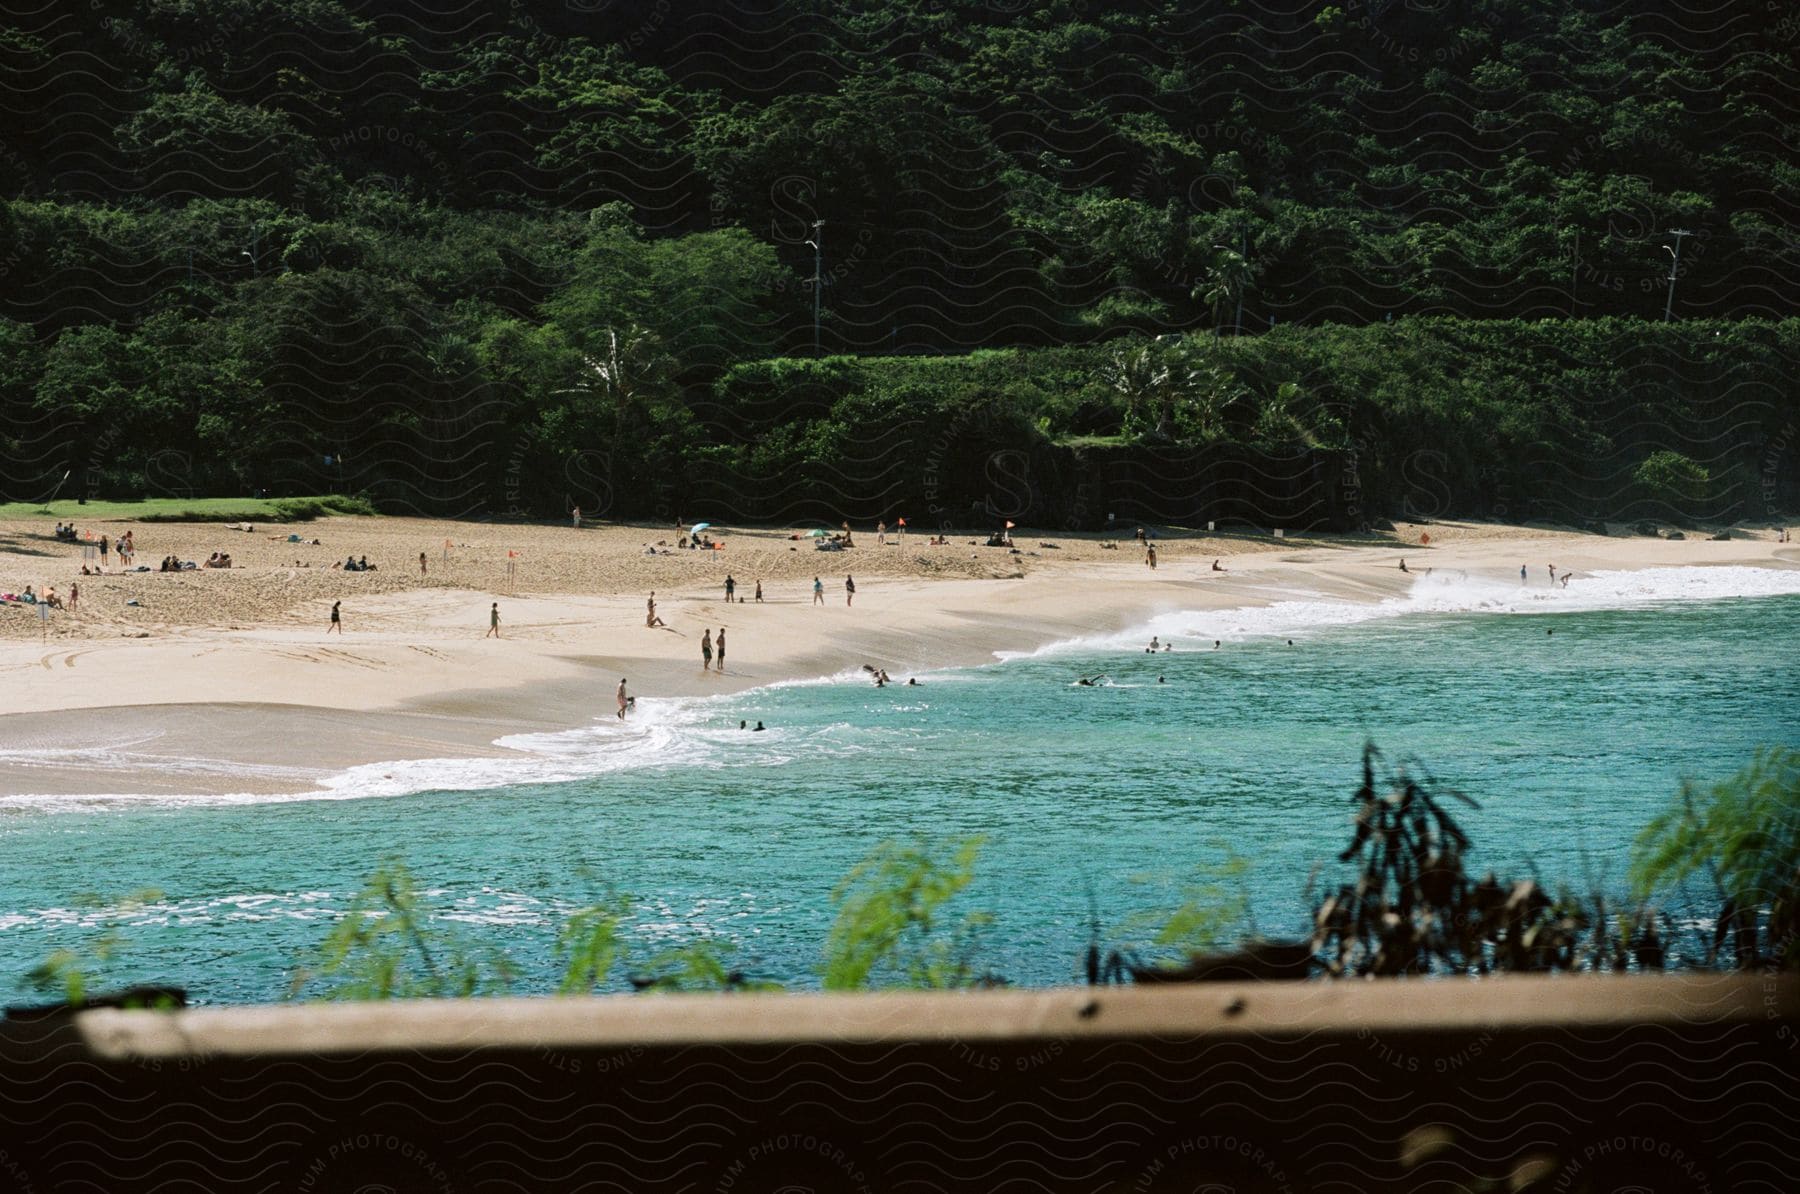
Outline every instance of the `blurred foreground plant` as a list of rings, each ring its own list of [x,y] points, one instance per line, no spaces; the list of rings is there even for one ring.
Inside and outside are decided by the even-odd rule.
[[[1003,984],[1004,980],[977,972],[972,958],[982,933],[992,922],[990,914],[970,912],[946,927],[939,910],[974,879],[974,864],[984,840],[977,836],[946,843],[947,857],[934,856],[932,845],[922,840],[907,844],[885,841],[857,864],[832,892],[839,911],[827,938],[821,972],[825,990],[861,990],[890,975],[897,986],[934,989]]]
[[[79,896],[75,901],[77,908],[105,912],[100,935],[71,948],[57,949],[25,975],[26,984],[40,994],[58,996],[70,1006],[79,1006],[93,995],[104,971],[128,943],[119,926],[124,918],[139,913],[163,897],[156,889],[143,889],[110,906],[102,897],[90,893]]]
[[[1315,908],[1312,948],[1332,976],[1381,976],[1428,973],[1440,968],[1461,973],[1571,969],[1577,965],[1577,946],[1590,918],[1567,897],[1552,898],[1535,880],[1499,881],[1493,873],[1473,882],[1463,864],[1471,842],[1445,806],[1446,794],[1473,809],[1477,804],[1459,792],[1435,793],[1400,770],[1384,778],[1385,792],[1378,791],[1374,768],[1380,754],[1371,743],[1364,748],[1362,784],[1357,789],[1353,839],[1337,861],[1357,863],[1355,875]]]
[[[396,858],[378,869],[319,948],[315,969],[301,968],[295,975],[291,994],[299,996],[318,983],[317,996],[337,1000],[380,1000],[402,998],[453,998],[502,993],[509,989],[516,969],[502,952],[472,946],[455,930],[435,924],[421,901],[411,871]]]
[[[1800,968],[1800,750],[1771,747],[1759,752],[1748,766],[1708,788],[1686,781],[1672,806],[1653,820],[1639,835],[1633,849],[1632,882],[1641,899],[1677,886],[1702,872],[1714,888],[1720,906],[1707,959],[1710,964],[1729,943],[1735,965],[1742,968],[1768,963],[1785,968]]]

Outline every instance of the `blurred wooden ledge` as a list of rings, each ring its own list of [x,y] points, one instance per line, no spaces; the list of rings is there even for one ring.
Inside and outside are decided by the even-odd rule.
[[[1550,1031],[1653,1025],[1688,1027],[1800,1021],[1800,976],[1730,974],[1641,976],[1511,976],[1498,978],[1172,985],[1149,988],[1068,988],[1028,991],[635,995],[304,1004],[155,1011],[95,1010],[71,1013],[80,1038],[96,1057],[108,1059],[359,1054],[368,1052],[540,1048],[575,1050],[643,1046],[814,1044],[854,1045],[905,1042],[1159,1039],[1196,1037],[1273,1039],[1360,1032]]]

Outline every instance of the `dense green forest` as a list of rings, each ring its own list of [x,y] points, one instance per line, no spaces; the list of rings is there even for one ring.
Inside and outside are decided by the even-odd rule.
[[[1087,4],[1076,0],[520,0],[393,6],[330,0],[97,0],[0,16],[0,496],[365,491],[386,507],[463,514],[670,513],[772,518],[1014,510],[1060,526],[1128,516],[1340,523],[1383,512],[1709,517],[1764,513],[1794,499],[1800,186],[1796,16],[1759,0],[1620,6],[1595,0]]]

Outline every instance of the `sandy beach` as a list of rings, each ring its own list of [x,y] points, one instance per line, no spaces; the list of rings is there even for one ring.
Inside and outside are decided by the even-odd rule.
[[[722,693],[872,664],[900,676],[1127,629],[1163,612],[1259,605],[1296,596],[1370,602],[1405,593],[1427,567],[1517,583],[1521,563],[1532,586],[1547,586],[1547,564],[1571,572],[1723,564],[1800,567],[1800,546],[1778,544],[1770,528],[1736,529],[1730,541],[1601,535],[1483,523],[1402,524],[1377,536],[1159,535],[1153,571],[1127,529],[1113,550],[1098,536],[1016,531],[1016,554],[964,533],[935,548],[920,534],[878,545],[873,530],[858,528],[854,549],[824,553],[785,530],[719,528],[723,551],[673,551],[678,531],[641,525],[557,526],[339,517],[310,523],[230,529],[220,524],[94,523],[95,534],[134,530],[138,564],[230,552],[232,569],[136,573],[81,577],[82,551],[51,536],[51,520],[0,523],[0,593],[81,586],[79,608],[49,614],[8,604],[0,618],[0,794],[303,792],[350,766],[402,759],[506,753],[494,739],[525,731],[568,729],[611,714],[620,677],[642,698]],[[701,631],[729,628],[727,670],[701,671]],[[667,628],[645,628],[645,600],[653,590]],[[345,573],[332,562],[365,555],[376,571]],[[331,602],[342,602],[343,634],[327,634]],[[502,638],[484,638],[493,602],[499,602]],[[857,578],[855,606],[846,607],[845,575]],[[743,602],[725,604],[728,573]],[[813,576],[824,584],[824,605],[813,603]]]

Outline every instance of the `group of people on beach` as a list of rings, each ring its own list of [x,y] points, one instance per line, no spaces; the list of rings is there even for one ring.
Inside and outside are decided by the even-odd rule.
[[[1559,574],[1555,565],[1551,563],[1546,566],[1548,577],[1548,584],[1552,587],[1559,587],[1566,588],[1573,574],[1571,570]],[[1521,586],[1528,584],[1528,566],[1522,563],[1519,570]]]

